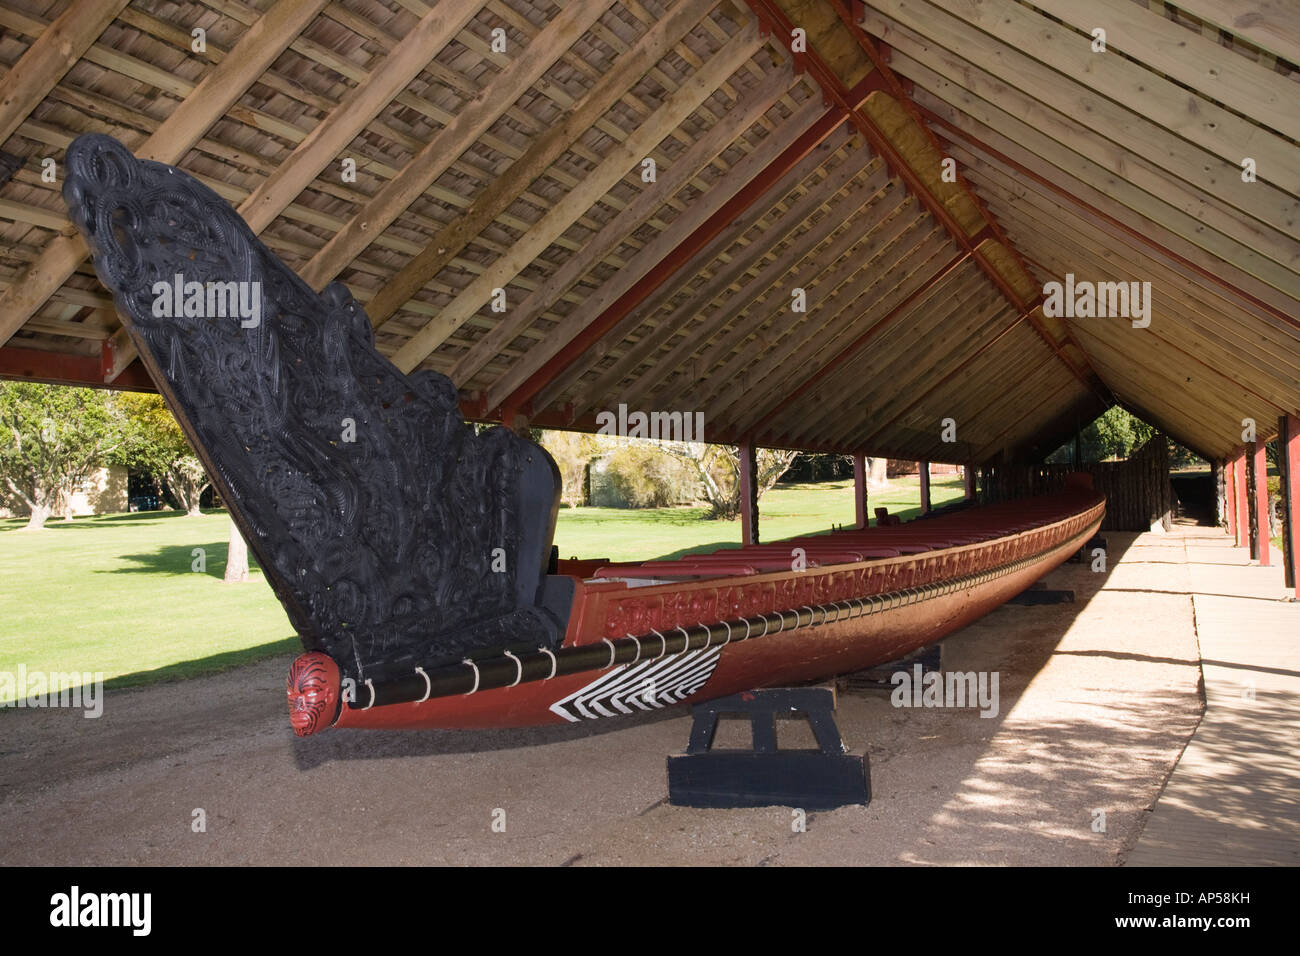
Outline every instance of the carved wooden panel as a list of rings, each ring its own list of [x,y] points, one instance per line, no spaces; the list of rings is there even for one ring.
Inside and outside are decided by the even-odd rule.
[[[383,678],[475,652],[516,644],[554,646],[564,631],[569,581],[545,576],[560,491],[558,472],[545,450],[499,427],[477,434],[459,415],[456,390],[447,378],[430,370],[405,376],[375,349],[369,318],[340,283],[318,295],[262,244],[225,200],[177,168],[138,159],[109,136],[91,135],[78,138],[68,150],[64,198],[143,360],[199,453],[308,649],[322,649],[337,660],[345,676]]]

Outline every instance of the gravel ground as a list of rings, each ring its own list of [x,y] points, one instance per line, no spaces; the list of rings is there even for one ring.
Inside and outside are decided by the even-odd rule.
[[[795,830],[792,809],[698,810],[666,805],[665,755],[684,749],[690,723],[687,709],[571,727],[481,732],[329,732],[300,741],[289,730],[282,687],[288,659],[271,661],[210,678],[110,693],[97,721],[66,710],[0,711],[0,864],[280,864],[309,859],[316,864],[727,864],[1112,865],[1123,862],[1201,713],[1200,673],[1183,538],[1177,533],[1109,536],[1111,572],[1095,575],[1087,565],[1067,564],[1048,577],[1048,586],[1076,589],[1076,604],[1033,607],[1006,606],[944,641],[944,669],[999,672],[1000,713],[986,720],[974,710],[893,708],[887,692],[841,687],[838,721],[848,747],[871,757],[873,803],[807,815],[806,831]],[[197,809],[206,817],[206,832],[193,832]]]

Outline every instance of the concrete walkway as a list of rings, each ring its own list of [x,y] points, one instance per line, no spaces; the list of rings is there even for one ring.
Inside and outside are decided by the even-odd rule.
[[[1186,551],[1206,697],[1206,713],[1173,772],[1128,863],[1132,865],[1300,865],[1300,603],[1286,603],[1279,553],[1273,551],[1273,567],[1250,566],[1245,549],[1232,548],[1226,535],[1208,529],[1179,529]]]

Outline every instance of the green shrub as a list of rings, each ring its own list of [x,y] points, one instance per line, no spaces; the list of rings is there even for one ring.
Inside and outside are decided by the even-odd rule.
[[[686,462],[649,444],[630,444],[613,453],[609,458],[606,473],[608,479],[621,497],[633,508],[655,508],[693,501],[698,495],[698,480]]]

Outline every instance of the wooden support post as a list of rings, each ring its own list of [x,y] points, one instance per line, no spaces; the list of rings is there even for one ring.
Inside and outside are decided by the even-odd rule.
[[[930,478],[930,466],[928,461],[918,461],[920,482],[920,497],[921,515],[929,514],[931,507]]]
[[[1289,415],[1279,418],[1279,455],[1282,468],[1283,527],[1284,571],[1286,587],[1292,590],[1294,599],[1300,600],[1300,562],[1297,558],[1296,549],[1300,541],[1300,417]]]
[[[1252,487],[1253,513],[1255,517],[1255,536],[1252,542],[1252,559],[1258,560],[1261,566],[1269,566],[1271,561],[1271,524],[1269,518],[1269,497],[1267,485],[1267,456],[1265,443],[1261,441],[1253,442],[1253,480]]]
[[[1234,459],[1225,459],[1223,466],[1223,472],[1226,527],[1229,535],[1235,542],[1236,534],[1237,520]]]
[[[853,454],[854,482],[855,522],[855,527],[859,529],[867,528],[869,524],[868,489],[868,479],[866,461],[864,454]]]
[[[964,499],[969,501],[976,497],[976,466],[972,463],[967,462],[963,467],[964,489]]]
[[[1235,546],[1240,547],[1247,547],[1249,543],[1249,525],[1246,477],[1246,454],[1244,450],[1233,459],[1234,496],[1236,517],[1235,528]]]
[[[1227,515],[1225,471],[1222,461],[1215,460],[1212,465],[1212,470],[1215,486],[1215,500],[1214,521],[1216,527],[1223,527],[1227,521]]]
[[[757,473],[756,450],[752,443],[739,445],[740,459],[740,514],[742,525],[742,545],[755,545],[759,543],[759,522],[757,488]]]

